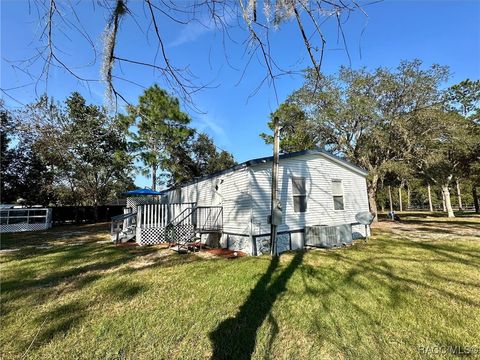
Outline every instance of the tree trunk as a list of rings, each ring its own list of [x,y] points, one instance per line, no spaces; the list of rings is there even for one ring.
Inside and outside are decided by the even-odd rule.
[[[372,180],[368,182],[368,199],[370,211],[374,216],[374,222],[378,222],[378,213],[377,208],[376,195],[378,183],[378,176],[374,174]]]
[[[155,164],[156,165],[152,165],[152,190],[155,191],[156,191],[157,177],[157,165]]]
[[[431,212],[433,212],[433,208],[431,194],[431,188],[429,182],[427,185],[428,196],[429,208],[430,213]]]
[[[401,184],[398,189],[399,199],[399,211],[402,212],[403,212],[402,194],[402,189]]]
[[[472,193],[473,201],[476,213],[480,213],[480,207],[479,200],[477,192],[476,184],[472,184]]]
[[[462,201],[461,196],[461,194],[460,183],[458,179],[456,179],[457,194],[458,200],[458,206],[460,211],[464,210],[463,209]]]
[[[447,211],[446,206],[445,195],[443,191],[443,187],[442,190],[442,204],[443,212],[446,212]]]
[[[442,192],[446,209],[447,211],[447,215],[449,218],[453,218],[455,217],[451,204],[450,194],[448,186],[448,184],[444,184],[443,186],[442,184]]]
[[[391,188],[389,185],[388,187],[389,203],[390,207],[390,211],[392,214],[393,210],[393,206],[392,197]]]

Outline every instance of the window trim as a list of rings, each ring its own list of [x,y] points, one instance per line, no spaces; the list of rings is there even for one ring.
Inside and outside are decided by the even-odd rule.
[[[333,210],[338,212],[343,211],[345,211],[345,191],[344,186],[343,179],[336,178],[332,178],[331,180],[331,184],[332,200]],[[333,183],[335,182],[340,182],[341,186],[341,191],[342,191],[341,195],[337,194],[334,194],[333,187]],[[335,206],[335,197],[339,197],[341,196],[342,198],[342,209],[336,209]]]
[[[306,177],[300,176],[291,176],[292,190],[293,209],[294,213],[298,214],[301,213],[306,213],[308,210],[308,200],[306,184]],[[299,180],[303,181],[303,183],[304,193],[295,194],[294,187],[294,182],[295,180]],[[304,211],[295,211],[295,199],[297,198],[304,198],[304,202],[305,206],[304,207]],[[299,208],[302,208],[301,204]]]

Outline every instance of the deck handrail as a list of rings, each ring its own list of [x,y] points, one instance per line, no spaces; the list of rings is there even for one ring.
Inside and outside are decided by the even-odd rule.
[[[132,227],[136,226],[136,220],[137,212],[132,212],[128,213],[114,216],[111,219],[111,235],[115,237],[115,243],[117,244],[120,239],[120,233],[125,230]]]
[[[210,230],[219,229],[223,228],[223,207],[221,206],[197,206],[196,209],[197,211],[206,210],[210,210],[204,220],[204,224],[196,224],[199,229],[202,230]],[[207,226],[209,218],[213,217],[212,216],[212,209],[216,209],[219,210],[215,218],[211,223],[211,226]],[[222,219],[220,225],[219,223],[219,219],[222,215]]]
[[[165,226],[168,227],[173,225],[177,225],[182,222],[195,211],[196,207],[194,206],[185,209],[173,219]],[[181,221],[177,221],[177,219],[181,217],[186,211],[190,211],[191,212],[182,218]]]
[[[142,244],[149,244],[159,241],[177,244],[187,238],[189,241],[202,234],[206,233],[219,232],[223,229],[223,207],[218,205],[216,206],[198,206],[194,203],[189,203],[173,204],[166,203],[154,205],[148,204],[137,206],[137,224],[136,232],[137,240]],[[119,222],[124,217],[119,216]],[[149,239],[144,241],[143,236]]]
[[[132,213],[122,214],[111,217],[111,221],[114,222],[118,221],[122,221],[130,217],[132,217],[137,215],[137,212],[130,212]]]

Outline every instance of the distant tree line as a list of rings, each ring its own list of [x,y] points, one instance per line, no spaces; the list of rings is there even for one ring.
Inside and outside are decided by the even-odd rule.
[[[155,85],[145,91],[139,99],[138,105],[131,105],[124,114],[109,114],[105,108],[90,104],[77,92],[72,93],[64,102],[57,102],[45,95],[33,103],[11,112],[1,104],[1,203],[20,202],[26,204],[89,206],[97,207],[122,196],[125,191],[135,188],[134,174],[139,172],[152,177],[152,188],[156,189],[159,184],[170,185],[223,169],[236,164],[231,153],[218,149],[208,135],[196,131],[190,124],[190,117],[180,110],[180,105],[177,99]]]
[[[448,67],[434,65],[425,69],[419,60],[401,62],[396,69],[354,70],[342,67],[336,75],[319,77],[315,70],[306,70],[304,86],[294,92],[271,116],[278,117],[282,128],[280,148],[284,153],[321,147],[368,170],[368,197],[371,211],[377,213],[379,209],[404,209],[410,206],[439,207],[453,217],[452,197],[460,209],[466,204],[473,203],[478,213],[478,189],[480,182],[480,81],[465,80],[447,89],[441,88],[450,76]],[[151,177],[153,190],[159,185],[171,185],[233,166],[236,162],[231,154],[218,148],[209,136],[194,129],[188,114],[182,111],[178,100],[156,85],[148,89],[122,114],[109,114],[105,108],[90,104],[78,93],[74,92],[63,103],[44,96],[18,110],[10,111],[1,105],[1,199],[4,204],[21,200],[27,204],[82,205],[98,206],[118,197],[124,192],[135,187],[132,176],[139,172]],[[273,142],[270,134],[260,134],[267,143]]]
[[[288,98],[271,116],[279,118],[281,129],[281,149],[284,153],[319,147],[338,155],[368,170],[368,198],[371,211],[377,214],[379,205],[383,209],[405,209],[408,205],[423,206],[431,209],[440,204],[449,217],[453,217],[452,191],[460,210],[465,203],[475,204],[475,210],[479,212],[478,189],[480,182],[480,81],[465,80],[447,89],[441,88],[450,76],[448,67],[436,65],[424,69],[420,60],[403,61],[395,70],[379,68],[371,72],[364,68],[358,70],[342,67],[335,75],[318,77],[312,70],[307,70],[303,86],[291,94]],[[272,143],[271,135],[259,134],[268,143]],[[274,128],[271,120],[269,127]]]

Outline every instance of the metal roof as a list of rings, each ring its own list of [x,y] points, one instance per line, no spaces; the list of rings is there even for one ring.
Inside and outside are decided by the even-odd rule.
[[[368,172],[364,169],[353,164],[344,159],[341,158],[321,149],[316,149],[314,150],[307,150],[289,153],[281,154],[279,156],[280,159],[285,159],[305,155],[322,155],[327,158],[335,162],[347,167],[356,172],[362,175],[367,176]],[[247,161],[248,165],[254,165],[271,161],[273,161],[273,156],[266,157],[254,159]]]
[[[286,159],[306,155],[321,155],[328,159],[353,171],[363,176],[367,176],[368,172],[364,169],[353,164],[348,161],[321,149],[317,149],[313,150],[306,150],[289,153],[284,153],[279,155],[279,160]],[[192,184],[201,181],[222,175],[230,172],[248,167],[266,163],[272,161],[273,161],[273,156],[268,156],[249,160],[227,169],[210,174],[195,178],[189,181],[175,185],[160,192],[162,194],[166,192]]]

